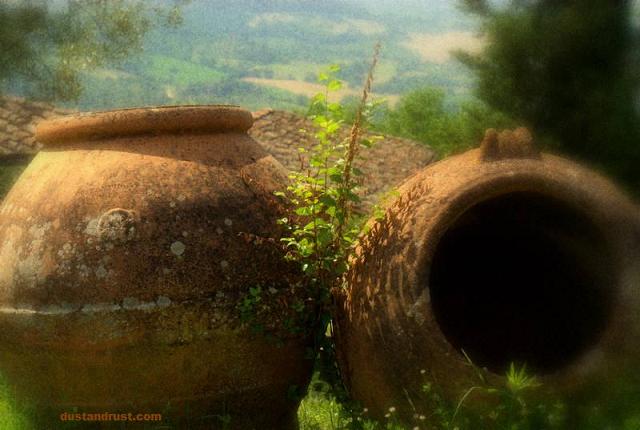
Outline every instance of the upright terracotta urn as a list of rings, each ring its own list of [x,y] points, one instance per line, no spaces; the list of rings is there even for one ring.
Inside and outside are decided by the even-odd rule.
[[[605,408],[616,381],[624,383],[640,366],[640,211],[612,183],[593,171],[565,159],[537,151],[526,128],[498,133],[490,129],[480,148],[437,162],[408,180],[400,189],[400,196],[382,219],[372,223],[370,232],[362,241],[348,276],[348,288],[338,292],[337,344],[342,372],[351,396],[369,410],[370,415],[382,419],[391,409],[408,427],[431,428],[428,417],[434,417],[433,391],[424,389],[431,386],[454,408],[470,388],[483,383],[478,379],[478,369],[486,369],[489,381],[499,387],[510,364],[527,365],[528,372],[539,375],[544,387],[561,396],[594,394],[597,407]],[[471,404],[478,391],[466,396],[465,406]]]
[[[285,187],[286,171],[245,132],[253,125],[250,112],[231,106],[191,106],[123,110],[78,115],[41,123],[36,138],[45,145],[0,205],[0,370],[18,399],[50,412],[53,426],[59,425],[58,414],[66,412],[101,412],[164,413],[163,423],[185,428],[280,429],[294,427],[298,402],[290,393],[307,385],[312,363],[305,358],[306,339],[284,328],[299,279],[296,267],[285,261],[280,248],[273,245],[281,233],[275,219],[283,215],[272,193]]]

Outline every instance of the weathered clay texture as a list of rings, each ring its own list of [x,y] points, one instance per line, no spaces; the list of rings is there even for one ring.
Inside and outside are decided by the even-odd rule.
[[[438,162],[412,177],[400,189],[401,195],[380,221],[372,221],[370,232],[362,240],[348,276],[348,288],[337,292],[337,345],[342,373],[352,396],[379,419],[393,406],[406,424],[424,426],[413,417],[432,414],[429,400],[422,388],[428,381],[455,405],[464,393],[478,382],[476,372],[461,353],[463,348],[478,366],[489,368],[489,375],[499,384],[509,360],[531,362],[529,368],[540,372],[545,386],[568,396],[592,384],[602,384],[598,394],[606,396],[609,383],[639,365],[640,351],[637,340],[640,333],[640,219],[638,208],[603,177],[568,160],[536,151],[526,130],[488,134],[481,148]],[[486,228],[489,236],[472,236]],[[515,249],[502,249],[500,243],[512,244]],[[502,230],[509,234],[496,238]]]
[[[230,413],[232,428],[281,429],[294,424],[298,401],[287,398],[292,386],[304,387],[309,379],[311,362],[305,359],[306,340],[281,329],[299,280],[295,267],[285,262],[279,247],[256,238],[277,238],[281,235],[275,219],[283,214],[272,194],[286,185],[286,171],[246,133],[253,123],[249,111],[220,105],[126,110],[73,116],[41,123],[37,138],[44,146],[0,205],[0,368],[20,397],[52,410],[87,409],[161,412],[169,405],[174,416],[213,416]],[[260,323],[278,335],[272,340],[240,322],[238,305],[253,286],[270,292],[271,318]]]

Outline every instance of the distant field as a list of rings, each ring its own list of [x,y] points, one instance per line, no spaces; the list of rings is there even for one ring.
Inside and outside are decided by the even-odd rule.
[[[374,85],[379,84],[385,83],[390,81],[396,76],[397,72],[397,68],[394,63],[384,59],[377,64],[374,75]],[[364,75],[363,78],[364,81]]]
[[[159,81],[168,82],[179,85],[214,84],[221,81],[225,77],[224,73],[208,67],[190,62],[183,61],[175,58],[159,55],[154,55],[150,57],[151,61],[151,66],[147,73]]]
[[[92,71],[91,73],[98,78],[108,80],[118,80],[124,78],[131,78],[135,76],[124,71],[111,68],[100,68]]]
[[[287,79],[272,79],[247,77],[242,79],[243,81],[258,85],[286,90],[296,94],[311,97],[320,92],[325,92],[324,86],[320,84]],[[341,89],[333,93],[338,100],[340,100],[348,96],[354,96],[359,97],[362,91],[358,89],[353,89],[346,86]],[[399,96],[395,94],[378,94],[374,93],[373,96],[379,98],[384,98],[388,100],[390,104],[394,104],[399,100]]]
[[[382,34],[386,31],[386,26],[383,24],[374,20],[368,19],[347,18],[341,19],[321,17],[316,17],[310,18],[309,14],[289,13],[263,13],[254,16],[246,25],[251,28],[256,28],[283,25],[300,24],[312,28],[317,31],[330,33],[336,35],[340,35],[350,33],[358,33],[367,36]]]
[[[266,78],[280,80],[288,80],[303,81],[315,83],[319,73],[327,68],[329,64],[321,63],[315,63],[303,61],[292,61],[288,63],[275,63],[267,65],[256,65],[249,70],[249,75],[255,75],[256,78]],[[397,65],[392,61],[386,59],[379,62],[375,71],[375,83],[380,84],[388,82],[393,79],[397,72]],[[347,65],[347,61],[337,61],[335,62],[343,68]],[[363,74],[362,78],[363,82],[365,77]],[[339,79],[341,74],[338,74]]]
[[[347,19],[342,21],[331,23],[328,27],[333,34],[343,34],[355,31],[367,36],[380,34],[386,32],[386,27],[382,24],[373,20],[355,19]]]
[[[174,29],[158,29],[147,35],[143,55],[133,56],[124,63],[82,73],[84,91],[77,102],[64,103],[66,107],[84,110],[98,110],[136,106],[201,103],[237,103],[250,108],[305,109],[308,98],[323,90],[316,82],[317,75],[333,63],[341,66],[338,78],[349,84],[336,97],[359,96],[374,44],[381,41],[382,49],[374,77],[373,91],[395,105],[400,95],[427,86],[442,88],[451,106],[460,102],[470,95],[475,82],[463,65],[451,60],[450,49],[478,49],[482,42],[473,35],[477,27],[446,0],[428,7],[399,8],[390,0],[381,0],[376,2],[348,0],[332,2],[279,2],[276,8],[265,7],[261,2],[230,2],[211,0],[206,2],[192,2],[184,8],[184,25]]]
[[[482,39],[470,32],[453,31],[439,34],[417,33],[410,34],[409,38],[402,44],[407,48],[413,51],[421,57],[423,61],[444,64],[452,59],[451,51],[456,50],[462,50],[469,51],[473,53],[477,52],[483,47],[484,43]]]
[[[267,65],[256,65],[249,70],[249,74],[254,74],[260,76],[265,76],[265,73],[270,73],[269,78],[273,79],[288,80],[286,79],[301,81],[315,80],[319,72],[327,68],[327,64],[306,62],[304,61],[294,61],[287,63],[275,63]]]

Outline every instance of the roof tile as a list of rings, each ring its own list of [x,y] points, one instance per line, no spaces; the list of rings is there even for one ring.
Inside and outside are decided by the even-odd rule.
[[[381,195],[434,160],[435,153],[425,145],[407,139],[385,136],[382,141],[362,153],[358,161],[363,167],[364,175],[361,189],[364,197],[363,209],[376,202]],[[270,153],[288,169],[295,170],[300,167],[300,156],[298,148],[310,149],[316,143],[314,136],[315,126],[312,121],[302,116],[289,112],[270,109],[265,109],[253,113],[254,124],[248,133],[254,138]],[[45,102],[32,102],[18,97],[0,96],[0,157],[32,154],[37,152],[41,147],[34,137],[36,123],[44,119],[74,112],[67,109],[61,109]],[[350,130],[344,129],[342,137],[347,137]]]

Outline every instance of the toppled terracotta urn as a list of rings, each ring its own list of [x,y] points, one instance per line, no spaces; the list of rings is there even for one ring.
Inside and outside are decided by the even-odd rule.
[[[606,405],[611,382],[636,372],[640,362],[640,211],[606,178],[569,160],[537,151],[526,128],[498,133],[490,129],[480,148],[435,163],[408,180],[399,190],[400,196],[379,221],[372,221],[370,232],[362,239],[348,276],[348,288],[337,293],[337,346],[341,370],[350,394],[380,420],[391,407],[406,425],[428,425],[414,418],[433,416],[432,399],[424,386],[435,386],[446,401],[455,406],[470,388],[479,384],[478,369],[486,369],[489,380],[500,386],[511,363],[526,364],[528,371],[538,375],[544,387],[559,395],[571,397],[588,389]],[[473,392],[464,403],[473,404]]]
[[[283,327],[299,280],[298,269],[283,259],[283,251],[272,243],[282,234],[275,220],[283,213],[272,194],[286,186],[286,171],[246,133],[253,123],[250,112],[231,106],[190,106],[136,109],[76,115],[45,122],[38,127],[37,138],[45,145],[21,176],[0,207],[0,370],[20,399],[57,414],[75,410],[90,412],[165,412],[165,423],[178,422],[186,428],[223,428],[276,429],[295,427],[298,400],[290,398],[292,387],[304,388],[310,377],[312,362],[304,358],[308,339]],[[266,295],[254,313],[266,319],[243,322],[242,311],[249,314],[258,294]],[[255,325],[274,336],[256,334]]]

